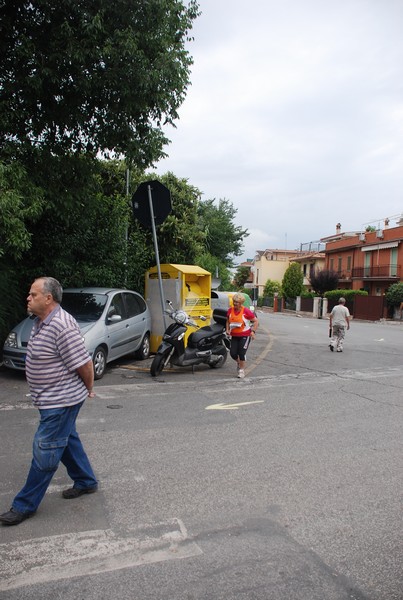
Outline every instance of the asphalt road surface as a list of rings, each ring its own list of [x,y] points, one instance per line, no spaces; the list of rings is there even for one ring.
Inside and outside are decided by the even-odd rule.
[[[60,494],[70,483],[63,467],[59,468],[36,516],[15,527],[0,527],[0,598],[10,600],[96,600],[402,600],[402,452],[403,324],[353,322],[342,354],[328,351],[328,321],[259,312],[260,330],[250,348],[245,380],[236,379],[235,363],[229,358],[222,368],[171,369],[154,379],[149,374],[150,360],[136,363],[129,358],[111,365],[103,379],[96,383],[97,398],[86,401],[77,425],[100,482],[98,493],[66,501]],[[37,411],[32,407],[23,375],[3,370],[0,374],[0,511],[8,510],[14,495],[23,485],[31,457],[32,438],[37,424]]]

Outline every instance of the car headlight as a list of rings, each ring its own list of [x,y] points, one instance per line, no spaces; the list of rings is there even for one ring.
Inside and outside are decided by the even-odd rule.
[[[5,341],[4,346],[5,347],[17,348],[18,347],[17,340],[17,334],[14,332],[13,332],[9,334]]]

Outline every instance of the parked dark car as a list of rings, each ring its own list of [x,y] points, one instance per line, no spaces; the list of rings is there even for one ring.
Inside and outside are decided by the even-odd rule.
[[[86,347],[94,363],[95,380],[102,378],[106,368],[106,364],[125,355],[132,354],[139,360],[148,358],[150,349],[151,315],[144,298],[136,292],[130,290],[90,287],[88,288],[72,288],[64,290],[61,305],[64,309],[74,316],[78,323],[82,332]],[[32,327],[34,317],[27,317],[10,332],[3,346],[3,364],[10,369],[24,370],[28,342]]]

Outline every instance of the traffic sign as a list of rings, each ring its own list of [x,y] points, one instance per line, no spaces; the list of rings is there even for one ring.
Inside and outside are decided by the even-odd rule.
[[[152,228],[152,212],[154,217],[154,225],[161,225],[172,210],[170,190],[159,181],[155,180],[141,183],[132,197],[132,204],[133,214],[145,228]],[[150,208],[150,196],[152,200],[152,211]]]

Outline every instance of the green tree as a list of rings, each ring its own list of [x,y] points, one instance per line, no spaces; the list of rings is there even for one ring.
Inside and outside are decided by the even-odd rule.
[[[124,155],[138,166],[147,167],[163,155],[163,146],[168,142],[161,127],[176,120],[188,86],[192,59],[185,47],[193,22],[199,14],[196,0],[185,3],[179,0],[149,0],[135,3],[131,0],[84,2],[64,0],[54,3],[43,0],[4,0],[0,5],[1,36],[0,41],[0,153],[11,152],[26,153],[32,146],[44,148],[50,153],[62,155],[68,152],[88,153],[111,152]]]
[[[323,269],[318,269],[310,275],[309,280],[311,285],[313,289],[319,296],[324,297],[325,292],[333,290],[337,288],[339,279],[337,272],[331,270]]]
[[[243,288],[250,274],[250,268],[245,266],[239,266],[236,271],[234,277],[233,281],[236,288],[239,289]]]
[[[32,235],[31,226],[39,218],[44,204],[44,197],[41,189],[36,187],[31,184],[26,172],[16,161],[8,165],[0,162],[0,289],[7,292],[0,295],[0,347],[2,347],[5,338],[9,331],[10,327],[20,320],[26,313],[25,301],[27,288],[26,284],[21,286],[23,259],[32,248]]]
[[[62,210],[58,211],[53,208],[51,200],[46,193],[47,205],[40,218],[31,227],[32,239],[30,251],[25,253],[19,268],[19,277],[23,278],[25,287],[37,275],[47,273],[52,274],[60,280],[63,286],[102,285],[111,285],[120,286],[124,284],[126,254],[125,234],[130,215],[128,205],[125,196],[116,192],[107,196],[102,192],[102,164],[100,160],[98,173],[94,173],[91,181],[82,182],[85,199],[72,210]]]
[[[168,216],[162,225],[158,226],[158,240],[161,263],[195,264],[196,259],[205,249],[205,233],[199,228],[198,217],[198,209],[201,192],[195,187],[189,184],[188,180],[176,177],[173,173],[169,172],[158,178],[170,191],[171,195],[172,212]]]
[[[28,222],[34,222],[40,214],[44,203],[42,190],[31,185],[27,177],[26,171],[17,163],[6,165],[0,162],[0,257],[5,256],[12,260],[20,258],[24,252],[30,249],[31,243],[31,236],[28,226]]]
[[[273,297],[275,293],[278,293],[280,297],[282,294],[282,289],[281,282],[274,280],[268,279],[265,284],[263,291],[263,297]]]
[[[237,211],[229,200],[223,199],[219,200],[218,207],[215,203],[215,199],[199,202],[198,211],[201,230],[205,233],[206,239],[205,243],[207,252],[216,257],[224,264],[228,267],[233,267],[233,256],[241,256],[243,248],[243,239],[249,235],[248,231],[240,226],[236,226],[234,222]]]
[[[387,302],[390,306],[399,306],[402,301],[403,303],[403,283],[396,283],[391,285],[388,289],[385,294]]]
[[[303,276],[300,265],[297,263],[291,263],[285,272],[282,282],[282,286],[283,294],[285,298],[295,298],[300,295],[303,288]]]
[[[231,282],[232,278],[230,270],[217,258],[208,253],[209,252],[204,252],[197,256],[195,260],[196,264],[210,272],[213,278],[215,277],[218,271],[218,277],[221,281],[218,290],[225,291],[233,291],[233,286]]]

